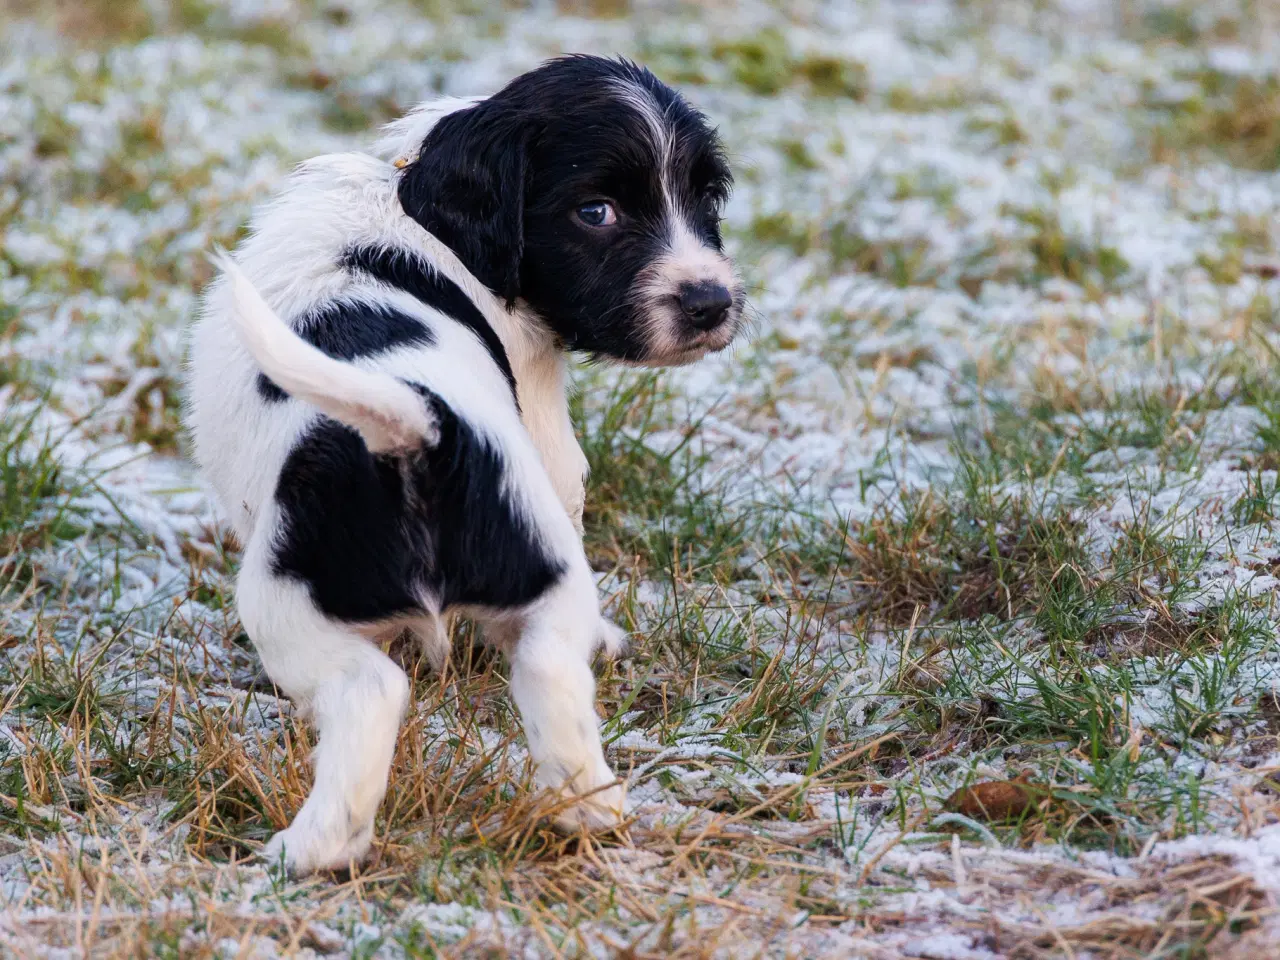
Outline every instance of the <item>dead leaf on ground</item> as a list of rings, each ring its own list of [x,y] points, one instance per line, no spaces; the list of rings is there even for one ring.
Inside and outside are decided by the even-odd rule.
[[[1049,795],[1049,789],[1042,785],[1032,783],[1024,776],[1012,780],[980,782],[958,790],[945,800],[945,809],[971,818],[995,822],[1017,819],[1033,809],[1038,802]]]

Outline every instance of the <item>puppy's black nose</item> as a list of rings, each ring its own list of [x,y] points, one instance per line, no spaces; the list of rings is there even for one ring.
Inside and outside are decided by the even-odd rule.
[[[683,284],[679,287],[678,299],[681,309],[693,327],[699,330],[711,330],[722,323],[728,310],[732,305],[732,296],[726,287],[715,282],[703,281]]]

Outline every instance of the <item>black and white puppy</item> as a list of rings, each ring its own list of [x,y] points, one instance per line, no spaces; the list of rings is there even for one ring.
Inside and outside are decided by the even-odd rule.
[[[589,660],[597,647],[616,648],[617,630],[603,618],[580,538],[585,460],[571,429],[566,400],[566,350],[644,366],[686,363],[729,344],[741,322],[744,292],[721,245],[718,214],[732,182],[718,139],[704,117],[650,73],[628,62],[576,55],[548,62],[488,98],[430,103],[389,127],[380,153],[328,155],[303,163],[252,220],[252,230],[206,293],[191,345],[188,418],[198,459],[245,548],[237,589],[239,615],[273,682],[311,714],[319,733],[314,788],[292,824],[265,851],[300,872],[345,864],[367,853],[409,690],[405,674],[378,648],[378,638],[408,627],[437,666],[448,656],[442,617],[455,611],[478,618],[509,653],[512,688],[540,783],[578,799],[561,820],[591,827],[614,825],[623,814],[624,792],[603,758]]]

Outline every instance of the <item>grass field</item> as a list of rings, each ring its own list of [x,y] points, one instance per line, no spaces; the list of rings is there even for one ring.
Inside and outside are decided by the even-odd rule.
[[[1280,2],[860,2],[597,0],[518,3],[188,0],[4,1],[0,15],[0,955],[479,957],[1258,958],[1280,956],[1280,186]],[[306,796],[312,732],[262,678],[229,596],[238,559],[184,455],[180,418],[183,338],[213,243],[234,244],[249,211],[300,158],[369,144],[376,127],[432,93],[484,93],[551,54],[624,52],[679,86],[720,125],[738,177],[725,229],[751,287],[753,329],[734,350],[687,369],[652,374],[582,366],[575,412],[590,462],[586,544],[615,619],[631,632],[632,656],[599,670],[608,759],[628,777],[633,819],[625,836],[567,839],[542,827],[501,661],[458,634],[452,671],[440,678],[400,649],[417,688],[380,818],[375,859],[358,873],[289,880],[254,857]]]

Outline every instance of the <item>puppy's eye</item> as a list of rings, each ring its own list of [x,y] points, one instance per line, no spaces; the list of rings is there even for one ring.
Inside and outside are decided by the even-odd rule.
[[[580,222],[591,227],[601,227],[617,223],[617,215],[615,209],[610,203],[603,201],[595,201],[581,206],[575,211],[575,215]]]

